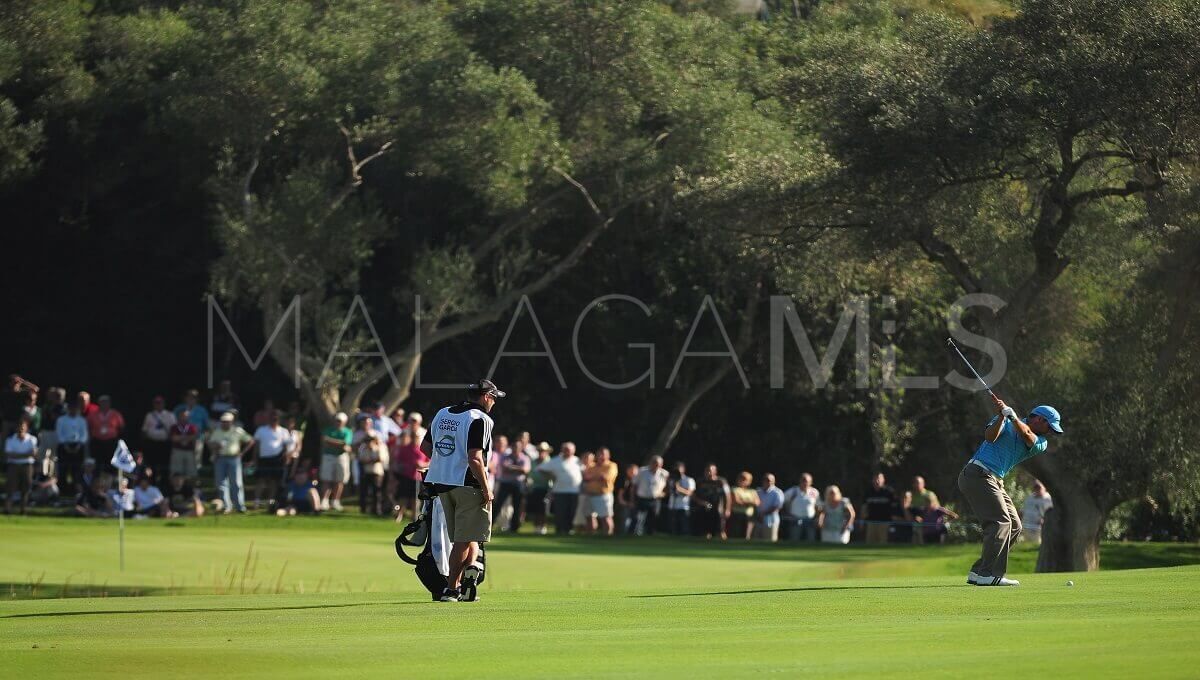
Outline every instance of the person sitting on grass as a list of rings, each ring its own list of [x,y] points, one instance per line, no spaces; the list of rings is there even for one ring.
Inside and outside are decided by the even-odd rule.
[[[288,484],[286,496],[286,506],[278,509],[275,513],[279,516],[293,516],[298,513],[307,514],[319,514],[321,510],[321,499],[316,488],[311,482],[307,471],[301,468],[296,471],[292,481]]]
[[[96,475],[91,479],[91,483],[85,487],[76,499],[75,512],[78,516],[89,517],[112,517],[115,513],[115,508],[106,492],[107,487],[112,483],[108,477],[101,475]]]
[[[167,499],[168,507],[175,517],[201,517],[204,513],[204,507],[200,493],[194,487],[188,477],[183,474],[175,473],[170,478]]]
[[[109,491],[108,494],[115,513],[123,511],[125,515],[132,515],[136,509],[134,498],[134,494],[132,490],[129,486],[129,477],[121,476],[118,483],[118,487]]]
[[[135,512],[140,515],[155,517],[172,518],[176,516],[169,507],[167,500],[159,488],[152,484],[151,476],[148,469],[146,474],[142,475],[133,491],[135,507]]]
[[[43,507],[55,505],[60,497],[60,492],[57,477],[53,475],[47,475],[38,470],[33,480],[30,493],[30,505]]]

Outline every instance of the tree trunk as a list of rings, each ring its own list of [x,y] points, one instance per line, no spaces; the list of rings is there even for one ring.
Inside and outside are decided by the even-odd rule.
[[[1053,499],[1054,508],[1045,519],[1042,541],[1037,564],[1037,572],[1092,571],[1099,569],[1099,543],[1107,513],[1096,501],[1090,491],[1077,476],[1064,470],[1051,453],[1030,459],[1026,465],[1045,484]]]
[[[681,429],[690,411],[697,402],[723,379],[733,367],[733,363],[726,363],[720,368],[709,373],[694,384],[686,385],[681,382],[678,388],[682,393],[656,437],[647,457],[664,456]],[[749,347],[753,336],[753,329],[763,286],[762,280],[757,280],[749,292],[742,317],[742,323],[736,339],[733,344],[733,349],[740,359]]]

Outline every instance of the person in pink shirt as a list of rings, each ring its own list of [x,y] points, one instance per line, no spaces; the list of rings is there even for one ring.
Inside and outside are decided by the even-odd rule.
[[[391,459],[390,466],[392,486],[389,493],[397,509],[397,521],[402,519],[407,509],[412,517],[416,517],[418,500],[417,493],[421,478],[421,470],[429,465],[430,459],[421,449],[413,433],[408,430],[401,434],[395,456]]]
[[[121,413],[111,407],[111,398],[107,395],[101,395],[97,401],[98,409],[87,416],[89,431],[90,456],[97,461],[97,466],[105,464],[110,460],[116,447],[116,443],[122,435],[125,428],[125,422]]]

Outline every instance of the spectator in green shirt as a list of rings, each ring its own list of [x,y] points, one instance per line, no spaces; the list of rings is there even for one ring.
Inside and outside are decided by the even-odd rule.
[[[335,425],[322,431],[322,453],[319,477],[322,489],[321,510],[342,510],[341,498],[346,484],[350,478],[350,455],[353,433],[346,425],[349,417],[344,413],[340,412],[335,415]]]
[[[941,504],[935,492],[926,488],[923,476],[915,476],[913,480],[912,495],[912,503],[906,514],[909,521],[918,522],[923,521],[926,508],[936,508]],[[923,531],[914,531],[912,538],[912,542],[919,544],[923,542]]]

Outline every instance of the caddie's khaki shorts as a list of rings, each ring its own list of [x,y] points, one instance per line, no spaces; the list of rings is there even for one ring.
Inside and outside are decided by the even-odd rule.
[[[456,543],[471,542],[489,542],[491,533],[491,504],[483,505],[482,490],[468,487],[455,487],[438,495],[446,518],[447,530],[451,541]]]

